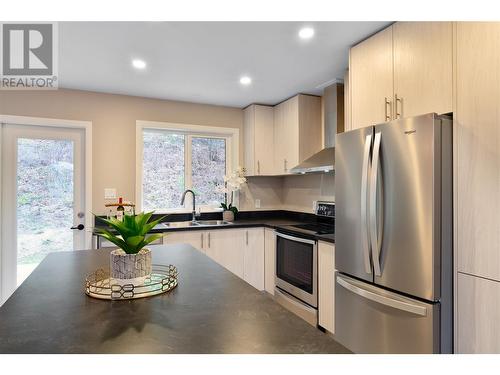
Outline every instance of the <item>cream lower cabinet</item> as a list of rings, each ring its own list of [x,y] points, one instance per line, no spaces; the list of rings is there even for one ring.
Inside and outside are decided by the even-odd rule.
[[[334,307],[335,299],[334,295],[335,291],[335,248],[334,244],[319,241],[318,244],[318,317],[319,325],[334,334]]]
[[[457,299],[458,341],[457,349],[459,353],[500,353],[500,282],[490,280],[460,273],[457,278],[457,287],[458,295]]]
[[[207,242],[205,246],[205,254],[227,269],[241,278],[244,276],[244,259],[245,231],[238,229],[225,229],[223,230],[213,230],[207,232]]]
[[[264,231],[264,239],[265,261],[265,290],[273,296],[275,292],[275,285],[276,263],[276,235],[274,230],[266,228]]]
[[[245,230],[244,262],[243,273],[243,279],[255,288],[259,290],[265,290],[265,277],[264,273],[265,255],[264,228],[251,228]]]
[[[264,228],[249,228],[247,229],[224,229],[197,231],[190,230],[186,231],[171,232],[166,235],[164,243],[166,244],[185,243],[189,244],[203,252],[213,260],[247,282],[258,290],[264,290],[265,285],[264,266],[265,261],[264,244]]]
[[[163,240],[163,244],[172,244],[185,243],[190,245],[199,250],[204,252],[204,243],[205,231],[178,231],[176,232],[168,232],[164,235]]]

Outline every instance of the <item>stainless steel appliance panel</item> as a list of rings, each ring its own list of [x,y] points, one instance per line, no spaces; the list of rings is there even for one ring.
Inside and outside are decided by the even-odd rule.
[[[375,283],[410,295],[433,301],[440,299],[441,215],[441,123],[434,113],[375,126],[375,130],[370,185],[369,222],[375,278]],[[451,161],[447,168],[452,168]]]
[[[440,340],[439,323],[440,307],[439,303],[426,303],[405,297],[343,275],[337,274],[336,278],[335,329],[335,339],[340,343],[356,353],[440,353]]]
[[[278,232],[276,232],[277,245],[276,246],[276,275],[275,282],[276,286],[294,296],[313,307],[317,307],[318,303],[317,280],[317,273],[318,269],[317,258],[317,242],[309,239],[293,236]]]
[[[368,281],[373,281],[373,274],[370,256],[368,222],[368,181],[371,164],[371,149],[373,134],[373,126],[336,135],[337,136],[336,155],[336,176],[335,180],[336,196],[336,259],[336,267],[341,271]]]

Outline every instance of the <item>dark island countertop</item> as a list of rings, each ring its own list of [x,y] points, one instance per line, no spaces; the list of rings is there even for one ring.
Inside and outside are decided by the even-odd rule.
[[[330,336],[321,332],[282,307],[269,296],[257,290],[189,245],[172,245],[168,246],[151,246],[154,263],[177,265],[179,272],[179,285],[170,293],[148,298],[125,301],[109,301],[93,299],[84,294],[84,276],[101,267],[109,267],[109,251],[105,250],[55,253],[49,254],[27,279],[0,308],[0,353],[348,353],[347,349],[340,345]]]

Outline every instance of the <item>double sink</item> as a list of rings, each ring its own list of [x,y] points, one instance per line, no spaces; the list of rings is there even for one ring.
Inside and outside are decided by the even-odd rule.
[[[165,222],[157,224],[153,229],[181,228],[194,227],[205,227],[224,226],[233,224],[227,221],[219,220],[202,220],[194,222],[192,221],[172,222]]]

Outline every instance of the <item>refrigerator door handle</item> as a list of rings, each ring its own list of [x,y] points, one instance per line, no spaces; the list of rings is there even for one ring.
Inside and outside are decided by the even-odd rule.
[[[377,191],[379,180],[381,133],[380,131],[375,133],[373,151],[373,155],[370,182],[370,210],[369,214],[370,220],[370,233],[372,253],[372,257],[374,268],[374,272],[376,276],[381,276],[380,253],[383,221],[381,218],[379,225],[377,225],[377,219],[382,217],[382,213],[377,211]],[[383,195],[380,191],[380,199],[383,200]],[[382,210],[383,205],[381,201],[380,208]]]
[[[425,316],[427,315],[427,308],[425,307],[394,299],[378,294],[368,290],[364,289],[352,284],[339,276],[337,276],[337,283],[341,286],[350,291],[362,297],[377,303],[397,309],[405,311],[416,315]]]
[[[368,173],[370,158],[370,152],[372,137],[371,133],[366,136],[364,148],[362,171],[361,190],[361,219],[365,225],[362,225],[362,244],[363,250],[365,271],[367,274],[371,274],[370,254],[369,235],[367,211],[367,203],[368,177]]]

